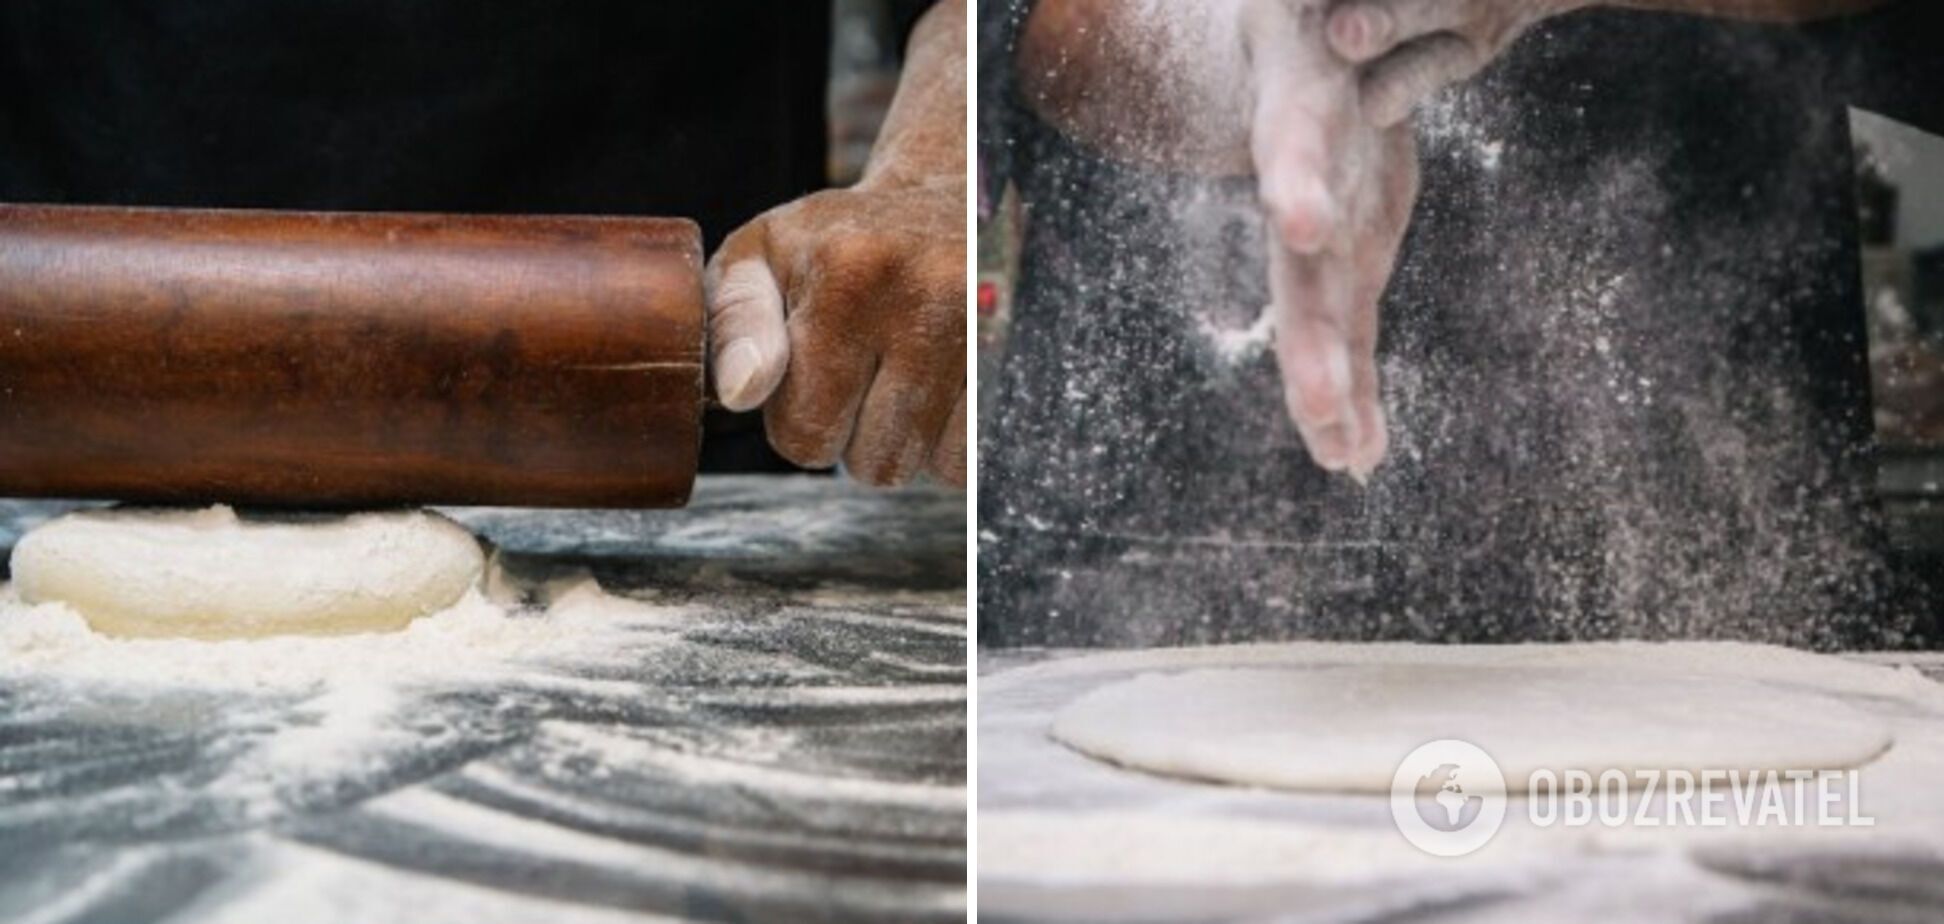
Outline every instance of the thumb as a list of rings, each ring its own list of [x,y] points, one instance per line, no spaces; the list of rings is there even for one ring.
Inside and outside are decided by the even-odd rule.
[[[1446,86],[1469,78],[1481,70],[1485,62],[1471,43],[1457,35],[1443,34],[1419,39],[1368,66],[1362,81],[1363,104],[1374,125],[1388,129],[1406,120],[1416,106]]]
[[[766,257],[767,219],[759,219],[733,233],[710,261],[705,277],[713,384],[722,406],[733,411],[748,411],[764,405],[784,377],[790,353],[782,291]]]

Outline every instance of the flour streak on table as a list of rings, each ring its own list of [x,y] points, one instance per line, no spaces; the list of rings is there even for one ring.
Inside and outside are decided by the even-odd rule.
[[[690,510],[651,512],[457,510],[454,515],[492,540],[533,605],[504,618],[523,632],[542,619],[545,596],[591,574],[617,603],[517,650],[451,670],[407,671],[415,680],[340,670],[298,687],[63,677],[58,659],[0,671],[0,920],[364,921],[887,920],[964,919],[966,696],[963,497],[939,491],[867,492],[828,478],[705,478]],[[0,541],[60,507],[16,503],[0,509]]]

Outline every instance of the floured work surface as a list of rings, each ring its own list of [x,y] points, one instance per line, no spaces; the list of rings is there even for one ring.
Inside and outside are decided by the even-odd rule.
[[[980,681],[979,869],[981,910],[995,920],[1268,920],[1300,910],[1302,921],[1559,921],[1940,920],[1944,912],[1944,706],[1944,660],[1932,655],[1819,656],[1773,647],[1683,643],[1665,646],[1614,645],[1522,646],[1509,651],[1457,646],[1295,644],[1115,652],[1016,650],[984,653]],[[1671,683],[1750,696],[1744,685],[1774,688],[1776,702],[1828,699],[1823,719],[1851,709],[1864,727],[1885,730],[1894,742],[1859,771],[1860,813],[1875,818],[1874,827],[1671,827],[1534,825],[1522,798],[1509,799],[1503,827],[1480,851],[1450,860],[1419,851],[1398,832],[1387,793],[1289,791],[1315,776],[1322,740],[1286,765],[1258,761],[1276,742],[1262,737],[1269,723],[1218,714],[1250,697],[1205,697],[1201,705],[1145,703],[1155,721],[1142,726],[1132,714],[1113,721],[1148,730],[1131,742],[1055,740],[1060,722],[1105,720],[1096,706],[1140,692],[1217,678],[1330,671],[1344,677],[1429,664],[1427,676],[1450,681],[1469,665],[1504,665],[1508,655],[1523,668],[1590,674],[1602,690],[1629,665]],[[1394,692],[1373,698],[1377,706],[1436,704],[1450,721],[1427,722],[1422,739],[1438,737],[1434,724],[1513,740],[1513,752],[1535,753],[1507,697],[1503,714],[1472,715],[1490,684],[1443,699]],[[1307,728],[1321,739],[1369,697],[1366,691],[1335,697],[1324,716],[1292,719],[1286,730]],[[1578,736],[1581,743],[1684,748],[1612,721]],[[1211,759],[1264,785],[1255,787],[1206,782]],[[1525,704],[1537,723],[1557,729],[1571,710]],[[1169,728],[1189,739],[1179,751],[1158,750],[1152,734]],[[1704,705],[1701,714],[1669,714],[1691,734],[1717,716]],[[1268,687],[1265,701],[1281,709],[1301,683]],[[1596,763],[1601,752],[1582,749],[1546,759]],[[1141,770],[1084,755],[1081,750],[1104,750]],[[1746,704],[1722,703],[1720,719],[1746,712]],[[1838,742],[1839,765],[1863,758]],[[1589,708],[1589,726],[1614,712]]]
[[[484,592],[393,634],[219,642],[102,639],[59,610],[0,601],[0,920],[366,921],[899,920],[964,919],[965,628],[963,495],[922,490],[876,493],[827,478],[704,478],[689,510],[647,512],[450,510],[503,551]],[[59,506],[0,504],[3,543]]]

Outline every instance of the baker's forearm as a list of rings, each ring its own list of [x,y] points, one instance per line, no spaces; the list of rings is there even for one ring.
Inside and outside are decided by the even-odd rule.
[[[1767,21],[1797,22],[1859,13],[1882,5],[1888,0],[1611,0],[1600,5],[1637,9],[1688,13],[1726,18]]]
[[[905,64],[898,87],[868,163],[863,182],[868,185],[908,185],[942,177],[962,179],[965,172],[966,75],[966,0],[941,0],[920,19],[909,41]]]

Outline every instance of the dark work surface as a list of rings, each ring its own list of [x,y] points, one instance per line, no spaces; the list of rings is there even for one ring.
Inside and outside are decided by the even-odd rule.
[[[704,478],[689,510],[642,513],[470,509],[453,513],[491,540],[526,587],[589,572],[610,592],[683,608],[679,624],[613,629],[614,647],[497,677],[413,689],[392,720],[347,730],[340,743],[368,759],[323,761],[310,770],[253,777],[243,772],[312,718],[306,695],[145,687],[135,692],[0,668],[0,920],[50,914],[62,921],[224,920],[275,908],[278,921],[616,921],[651,915],[721,921],[963,920],[965,717],[964,503],[959,493],[919,489],[879,494],[833,478]],[[57,507],[16,503],[0,506],[0,544]]]

